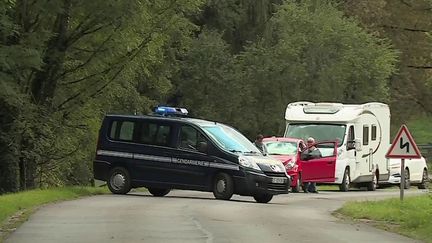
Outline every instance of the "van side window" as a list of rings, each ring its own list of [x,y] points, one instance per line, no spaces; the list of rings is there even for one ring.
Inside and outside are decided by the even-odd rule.
[[[363,145],[368,145],[369,141],[369,126],[363,126]]]
[[[203,135],[193,127],[185,125],[181,127],[180,132],[180,137],[178,147],[180,148],[187,149],[198,150],[198,147],[199,143],[205,141],[205,139]]]
[[[135,123],[130,121],[113,121],[111,125],[110,134],[110,139],[116,140],[129,141],[133,141],[133,138]]]
[[[118,122],[117,121],[113,121],[111,126],[110,135],[109,137],[112,139],[115,139],[117,127],[118,126]]]
[[[119,136],[119,140],[128,141],[132,141],[133,139],[134,126],[134,122],[125,121],[121,123]]]
[[[377,132],[377,127],[376,125],[372,125],[371,130],[371,140],[374,141],[376,140]]]
[[[161,125],[153,123],[149,123],[143,122],[145,123],[141,123],[139,139],[138,140],[139,143],[147,144],[151,145],[168,146],[171,129],[171,127],[167,125]]]

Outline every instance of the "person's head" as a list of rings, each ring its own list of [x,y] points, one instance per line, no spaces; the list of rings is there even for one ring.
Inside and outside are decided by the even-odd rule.
[[[307,146],[310,147],[315,144],[315,139],[313,137],[309,137],[307,140]]]
[[[264,138],[262,134],[258,134],[256,138],[256,141],[259,142],[263,142],[263,138]]]

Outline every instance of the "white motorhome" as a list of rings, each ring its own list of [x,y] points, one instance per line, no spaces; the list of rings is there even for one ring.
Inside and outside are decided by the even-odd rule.
[[[389,167],[389,160],[384,157],[389,148],[390,140],[390,111],[388,105],[376,102],[357,105],[353,105],[337,103],[323,103],[297,102],[288,104],[285,115],[286,123],[285,137],[292,137],[304,139],[312,136],[317,141],[332,141],[337,140],[337,154],[335,164],[329,163],[328,169],[333,171],[329,175],[334,176],[333,181],[326,180],[325,182],[329,182],[333,184],[338,184],[341,191],[348,191],[351,185],[360,186],[367,186],[368,190],[375,190],[379,181],[389,181],[390,172]]]

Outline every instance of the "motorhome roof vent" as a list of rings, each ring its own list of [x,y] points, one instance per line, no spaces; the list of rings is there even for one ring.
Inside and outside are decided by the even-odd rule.
[[[314,105],[310,105],[303,107],[303,109],[304,113],[309,114],[333,114],[337,113],[341,109],[343,105],[338,103],[318,103]]]

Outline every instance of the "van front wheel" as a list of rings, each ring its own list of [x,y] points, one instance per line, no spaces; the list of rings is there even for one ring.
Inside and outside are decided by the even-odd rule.
[[[268,203],[273,197],[273,195],[269,194],[258,194],[254,196],[254,199],[257,201],[255,202],[262,203]]]
[[[121,167],[116,167],[111,170],[109,174],[108,187],[110,191],[114,194],[124,194],[128,193],[131,189],[131,182],[129,173],[125,168]]]
[[[215,177],[213,185],[213,193],[216,199],[228,200],[232,197],[234,190],[234,185],[233,180],[228,174],[224,173],[220,173],[215,176]]]
[[[170,189],[154,188],[147,188],[148,190],[153,196],[158,197],[162,197],[166,195],[170,192]]]

